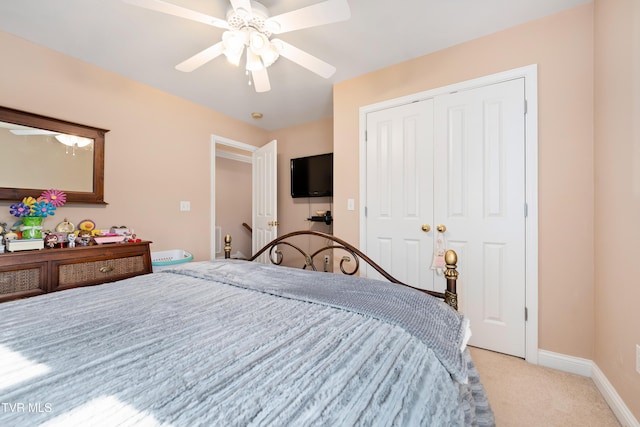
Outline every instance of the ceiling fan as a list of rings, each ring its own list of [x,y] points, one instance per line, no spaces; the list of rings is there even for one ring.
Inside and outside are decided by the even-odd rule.
[[[281,56],[325,78],[331,77],[336,71],[335,67],[300,49],[280,39],[271,39],[272,34],[280,34],[306,28],[348,20],[350,16],[350,9],[347,0],[329,0],[296,10],[271,17],[266,7],[254,0],[231,0],[225,20],[214,17],[160,0],[122,0],[127,3],[147,9],[199,22],[226,30],[223,34],[221,41],[205,49],[177,65],[176,69],[185,72],[190,72],[219,56],[224,54],[231,63],[238,66],[243,55],[246,51],[246,73],[251,72],[254,86],[257,92],[265,92],[271,89],[267,69],[271,65]]]

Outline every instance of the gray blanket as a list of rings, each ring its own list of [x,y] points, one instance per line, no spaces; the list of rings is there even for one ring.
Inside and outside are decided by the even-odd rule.
[[[229,260],[225,262],[195,264],[186,269],[174,269],[169,271],[179,274],[189,275],[284,297],[324,304],[377,318],[390,323],[398,325],[425,343],[436,355],[455,380],[465,383],[467,379],[466,363],[462,355],[463,341],[469,321],[443,302],[443,301],[411,288],[387,282],[337,274],[329,274],[286,267]]]
[[[179,271],[150,274],[110,284],[74,289],[0,304],[0,425],[4,427],[45,425],[74,426],[102,425],[197,426],[435,426],[494,425],[493,416],[485,394],[467,350],[463,354],[469,380],[467,384],[456,382],[424,341],[410,333],[399,323],[328,305],[276,295],[281,286],[269,285],[258,291],[224,283],[234,276],[248,277],[266,271],[251,264],[191,263]],[[283,270],[287,277],[296,275],[308,285],[315,285],[318,275]],[[227,271],[216,276],[214,270]]]

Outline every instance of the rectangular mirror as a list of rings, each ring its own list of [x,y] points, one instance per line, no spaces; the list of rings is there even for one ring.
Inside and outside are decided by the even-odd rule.
[[[104,147],[106,130],[78,124],[0,106],[0,150],[3,160],[0,170],[0,200],[20,201],[27,196],[38,197],[43,190],[55,188],[64,191],[67,195],[67,202],[104,204]]]

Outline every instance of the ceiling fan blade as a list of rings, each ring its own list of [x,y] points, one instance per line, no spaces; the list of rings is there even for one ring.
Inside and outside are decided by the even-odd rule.
[[[279,39],[273,39],[272,42],[278,46],[278,53],[282,56],[315,73],[325,78],[330,78],[335,73],[336,69],[335,67],[302,50],[291,45]]]
[[[175,68],[180,71],[186,72],[190,72],[198,68],[208,62],[212,60],[222,54],[224,50],[224,46],[223,42],[218,42],[188,59],[177,65]]]
[[[230,0],[230,2],[234,11],[238,11],[238,9],[241,9],[249,13],[250,12],[252,11],[251,2],[250,0]]]
[[[252,71],[252,76],[254,85],[256,92],[266,92],[271,90],[271,88],[267,70],[265,67],[261,69],[256,71]]]
[[[224,20],[213,17],[199,12],[159,0],[121,0],[124,2],[143,8],[191,20],[224,29],[229,29],[228,23]]]
[[[327,0],[327,1],[282,14],[274,16],[266,20],[266,26],[273,34],[280,34],[305,28],[328,24],[348,20],[351,15],[349,6],[346,0]]]

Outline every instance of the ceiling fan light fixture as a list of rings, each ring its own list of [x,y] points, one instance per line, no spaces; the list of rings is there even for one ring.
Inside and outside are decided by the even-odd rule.
[[[262,62],[259,55],[255,54],[251,49],[246,49],[246,70],[251,71],[257,71],[266,68]]]
[[[234,65],[239,66],[240,61],[244,50],[245,42],[245,37],[241,32],[237,31],[227,31],[223,33],[222,39],[225,50],[224,48],[223,53],[226,57],[228,61]]]
[[[243,51],[242,50],[236,51],[226,50],[223,52],[227,59],[229,63],[230,63],[236,66],[239,66]]]
[[[279,55],[277,51],[271,46],[261,54],[261,58],[263,63],[265,67],[268,67],[272,65],[279,57]]]
[[[256,30],[251,30],[249,37],[249,46],[256,54],[261,55],[264,50],[269,49],[270,45],[268,38],[262,33]]]
[[[276,52],[279,55],[280,52],[284,47],[281,40],[277,39],[273,39],[275,40],[271,40],[271,47],[275,53]]]
[[[94,139],[74,135],[64,134],[55,135],[55,139],[61,143],[67,146],[72,147],[76,146],[77,147],[84,147],[92,143]]]
[[[225,31],[222,36],[222,40],[224,45],[226,49],[232,50],[236,50],[244,48],[245,43],[245,38],[244,34],[240,31],[234,30]]]
[[[257,30],[250,29],[248,50],[251,50],[255,54],[259,56],[265,67],[269,67],[278,59],[279,55],[272,44],[267,35]]]

